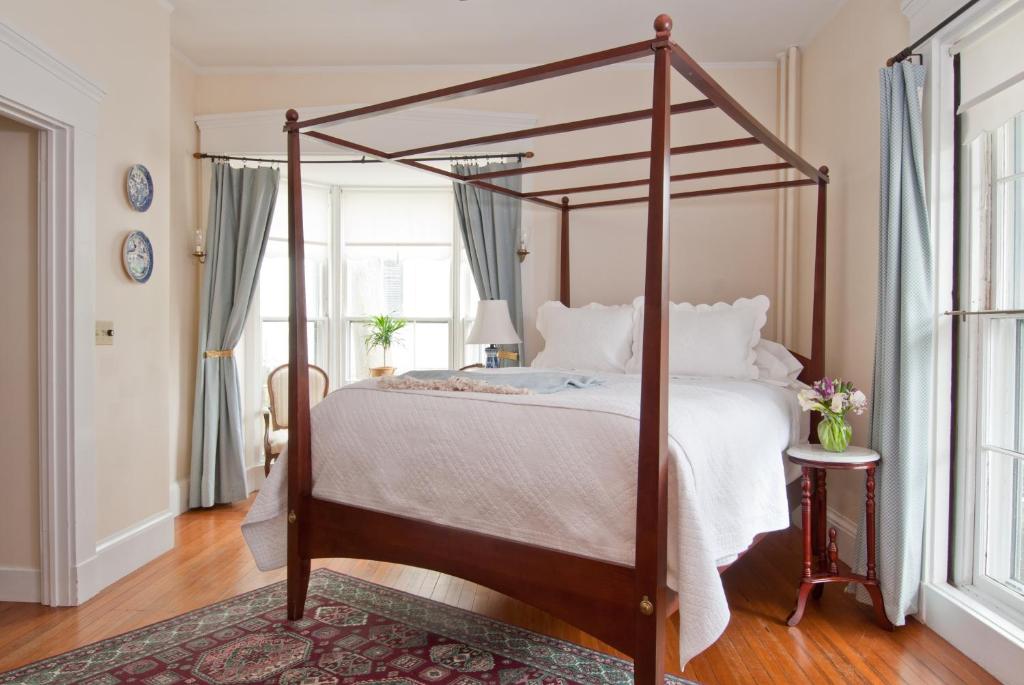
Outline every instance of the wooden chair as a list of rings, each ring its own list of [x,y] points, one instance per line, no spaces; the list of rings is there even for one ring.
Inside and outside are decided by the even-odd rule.
[[[269,475],[271,465],[287,446],[288,440],[288,364],[273,369],[267,379],[267,384],[269,399],[269,407],[263,410],[265,429],[264,441],[265,461],[265,475]],[[310,363],[309,368],[309,394],[311,407],[323,400],[327,395],[329,387],[329,377],[323,369]]]

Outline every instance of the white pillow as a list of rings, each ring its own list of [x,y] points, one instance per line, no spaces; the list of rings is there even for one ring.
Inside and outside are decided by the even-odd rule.
[[[532,366],[542,368],[597,371],[622,373],[632,353],[633,305],[609,306],[593,304],[580,308],[569,308],[557,301],[550,301],[542,305],[538,310],[536,325],[545,342],[545,348],[533,359]]]
[[[755,348],[760,340],[760,332],[766,322],[769,299],[762,294],[753,298],[741,298],[730,304],[720,302],[714,305],[681,303],[669,305],[669,374],[703,376],[750,379],[758,378]],[[644,304],[642,296],[634,301],[635,314],[634,318],[633,355],[626,367],[626,373],[640,373],[642,366],[642,347]]]
[[[777,342],[761,339],[755,347],[756,363],[759,373],[759,379],[775,384],[787,386],[796,381],[804,367],[787,348]]]

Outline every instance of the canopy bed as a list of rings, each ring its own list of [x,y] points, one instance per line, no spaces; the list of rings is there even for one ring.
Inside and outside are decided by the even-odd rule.
[[[292,620],[302,617],[312,559],[331,557],[365,558],[407,564],[452,574],[520,599],[568,621],[634,658],[636,682],[648,685],[664,680],[664,624],[679,602],[667,583],[669,491],[669,346],[669,202],[673,199],[802,186],[818,187],[811,356],[798,357],[804,367],[801,379],[815,379],[822,374],[824,339],[825,232],[827,167],[815,168],[776,137],[733,99],[681,48],[670,40],[671,19],[663,14],[656,19],[653,39],[335,114],[302,120],[294,109],[286,114],[290,277],[290,369],[305,369],[307,357],[300,139],[305,135],[380,160],[414,168],[552,209],[561,214],[560,299],[567,307],[570,299],[569,221],[573,210],[648,202],[642,356],[639,383],[639,443],[635,466],[635,546],[631,560],[614,561],[455,526],[315,497],[308,373],[289,373],[290,424],[287,455],[287,539],[288,615]],[[390,152],[325,133],[320,127],[553,78],[653,55],[653,106],[647,109]],[[428,165],[416,158],[432,152],[582,130],[651,119],[650,150],[534,165],[468,177]],[[488,182],[501,175],[532,174],[649,158],[649,179],[519,193]],[[672,148],[669,125],[671,116],[717,108],[744,129],[750,136]],[[780,162],[675,175],[669,171],[672,155],[760,144],[780,158]],[[670,182],[793,168],[805,177],[801,179],[672,192]],[[670,103],[670,77],[672,68],[689,81],[705,98],[679,104]],[[645,195],[611,200],[574,200],[578,196],[603,189],[635,187],[648,189]]]

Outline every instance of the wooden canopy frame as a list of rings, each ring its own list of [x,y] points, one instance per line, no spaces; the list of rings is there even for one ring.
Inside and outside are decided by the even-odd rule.
[[[823,372],[826,196],[828,168],[815,168],[755,119],[670,38],[672,19],[662,14],[654,21],[654,39],[303,121],[294,109],[287,111],[284,129],[287,134],[290,285],[289,363],[292,369],[306,369],[307,357],[300,139],[304,135],[367,155],[560,211],[560,299],[569,305],[569,220],[572,210],[648,202],[636,521],[635,564],[623,565],[432,523],[313,498],[307,373],[289,374],[290,429],[288,448],[288,616],[294,620],[303,615],[311,558],[340,557],[372,559],[428,568],[476,582],[550,612],[633,657],[636,683],[651,685],[664,681],[664,623],[678,605],[666,586],[669,249],[669,199],[814,185],[818,193],[811,356],[802,358],[804,379],[818,378]],[[654,54],[652,108],[391,152],[376,149],[315,129],[320,127],[568,75]],[[472,175],[461,175],[424,164],[416,155],[443,150],[568,132],[651,119],[651,149]],[[490,183],[490,179],[517,174],[531,174],[649,158],[650,178],[522,193]],[[670,142],[670,119],[672,115],[717,108],[742,127],[750,136],[672,148]],[[670,173],[671,156],[757,144],[767,147],[781,162],[676,175]],[[802,179],[672,193],[670,182],[783,169],[799,170]],[[607,189],[648,186],[646,196],[572,203],[569,196]],[[672,68],[689,81],[705,99],[671,105],[670,78]],[[545,198],[562,195],[560,202]]]

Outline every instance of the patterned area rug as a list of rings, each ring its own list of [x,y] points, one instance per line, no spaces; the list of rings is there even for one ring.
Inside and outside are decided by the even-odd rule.
[[[622,684],[633,683],[631,663],[569,643],[495,621],[476,614],[320,568],[312,574],[304,619],[289,623],[285,612],[286,590],[283,582],[0,675],[0,683],[110,685],[133,683],[148,685],[261,683],[286,685],[553,685],[575,683]],[[682,685],[690,682],[670,676],[665,682]]]

